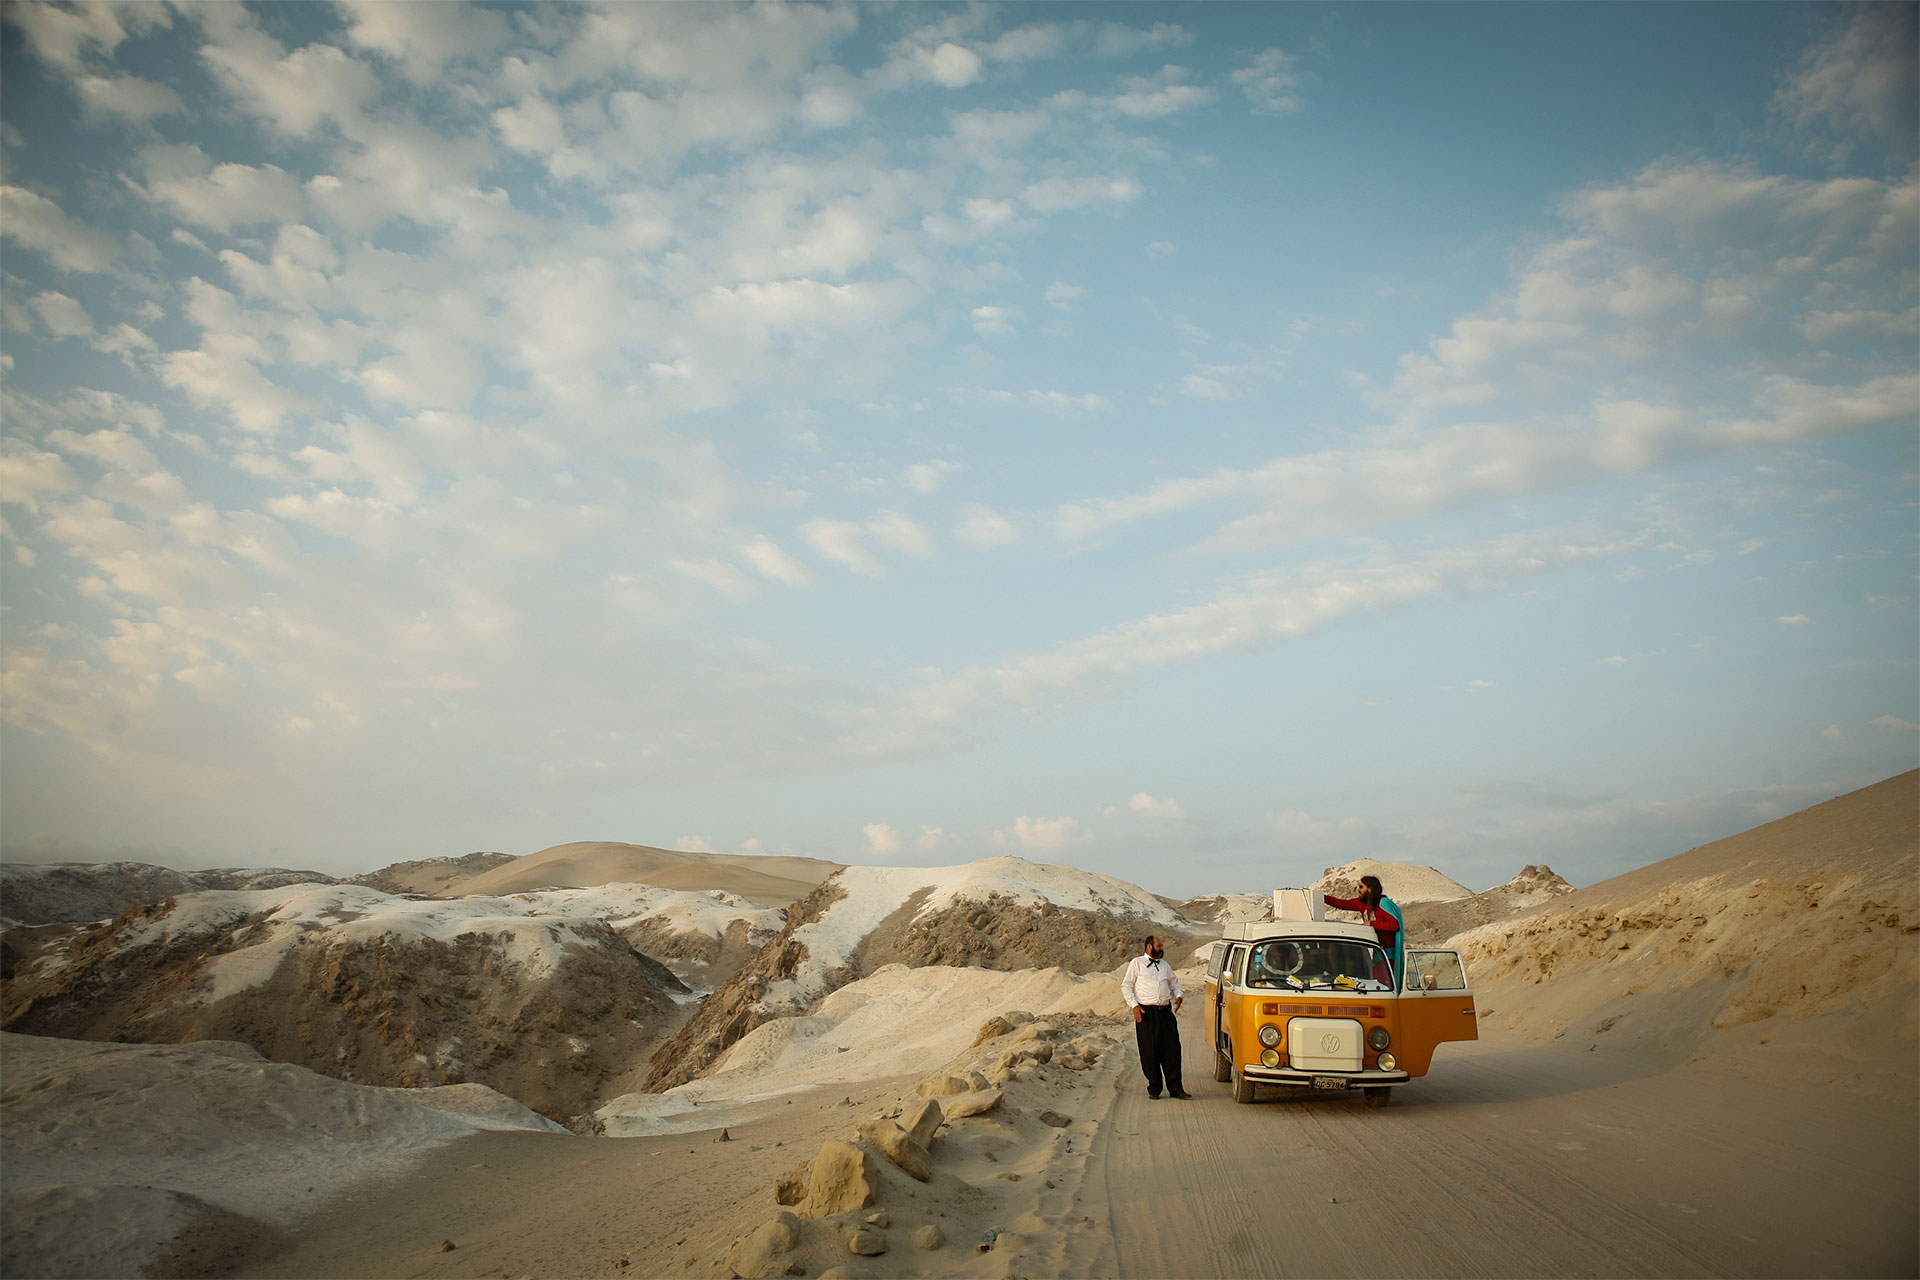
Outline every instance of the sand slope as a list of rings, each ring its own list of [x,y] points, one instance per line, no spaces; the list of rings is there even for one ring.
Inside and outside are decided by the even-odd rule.
[[[743,897],[763,907],[781,907],[801,899],[840,868],[837,864],[809,858],[682,852],[615,842],[576,842],[556,846],[504,863],[479,875],[453,883],[445,893],[505,895],[546,889],[590,887],[615,883],[636,883],[683,890],[720,890]]]
[[[1510,881],[1462,899],[1422,902],[1406,907],[1403,912],[1408,945],[1440,945],[1457,934],[1529,911],[1565,894],[1573,892],[1575,888],[1545,865],[1528,865]]]
[[[459,856],[445,856],[392,863],[375,871],[350,878],[352,882],[396,894],[408,893],[447,896],[461,883],[514,860],[514,855],[494,852],[476,852]]]
[[[1760,827],[1563,896],[1512,920],[1477,928],[1453,939],[1468,961],[1482,1008],[1528,1036],[1568,1037],[1747,1071],[1912,1097],[1916,1076],[1916,1009],[1920,997],[1920,771],[1901,775]]]
[[[943,868],[845,867],[789,911],[787,926],[749,965],[716,992],[656,1054],[646,1088],[660,1092],[696,1078],[740,1038],[769,1020],[804,1013],[822,996],[886,965],[975,967],[1004,970],[1054,966],[1081,973],[1109,970],[1137,952],[1146,931],[1163,931],[1177,945],[1204,929],[1143,889],[1103,875],[1008,856]]]
[[[215,1042],[176,1046],[97,1044],[30,1036],[0,1035],[5,1082],[0,1092],[0,1140],[4,1141],[4,1232],[0,1234],[0,1271],[10,1276],[124,1276],[161,1273],[192,1274],[218,1265],[219,1254],[272,1226],[288,1226],[347,1184],[404,1167],[432,1147],[485,1129],[565,1132],[503,1096],[474,1084],[418,1091],[355,1087],[291,1065],[269,1063],[245,1045]]]

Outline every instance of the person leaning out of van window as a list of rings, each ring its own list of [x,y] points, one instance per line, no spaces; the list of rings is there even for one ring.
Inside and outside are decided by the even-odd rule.
[[[1381,980],[1391,985],[1404,970],[1404,948],[1401,913],[1396,903],[1384,895],[1382,883],[1376,875],[1361,876],[1361,896],[1350,899],[1323,893],[1323,902],[1337,909],[1358,912],[1365,923],[1374,929],[1378,941],[1391,958],[1393,976],[1375,974]]]

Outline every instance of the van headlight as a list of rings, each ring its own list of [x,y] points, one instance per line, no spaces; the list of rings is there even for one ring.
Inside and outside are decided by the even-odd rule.
[[[1281,1041],[1282,1035],[1279,1026],[1272,1024],[1266,1024],[1259,1027],[1258,1038],[1261,1044],[1269,1048],[1277,1047]]]
[[[1384,1025],[1377,1025],[1369,1030],[1367,1034],[1367,1041],[1370,1047],[1377,1051],[1385,1050],[1390,1045],[1390,1033]]]
[[[1390,1053],[1379,1053],[1377,1060],[1378,1069],[1386,1071],[1394,1070],[1397,1064],[1395,1057]]]
[[[1263,1066],[1271,1068],[1279,1066],[1280,1056],[1276,1049],[1270,1047],[1263,1050],[1261,1057],[1261,1062]]]

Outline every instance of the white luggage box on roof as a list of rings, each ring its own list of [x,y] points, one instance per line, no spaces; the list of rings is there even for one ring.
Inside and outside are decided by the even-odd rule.
[[[1273,914],[1275,920],[1325,921],[1324,904],[1320,893],[1312,889],[1284,888],[1274,890]]]

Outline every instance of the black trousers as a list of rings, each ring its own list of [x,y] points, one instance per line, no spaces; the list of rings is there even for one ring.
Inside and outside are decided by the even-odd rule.
[[[1149,1092],[1158,1093],[1163,1089],[1170,1094],[1184,1092],[1182,1080],[1182,1053],[1176,1015],[1170,1006],[1141,1006],[1142,1018],[1136,1025],[1136,1039],[1142,1068]]]

